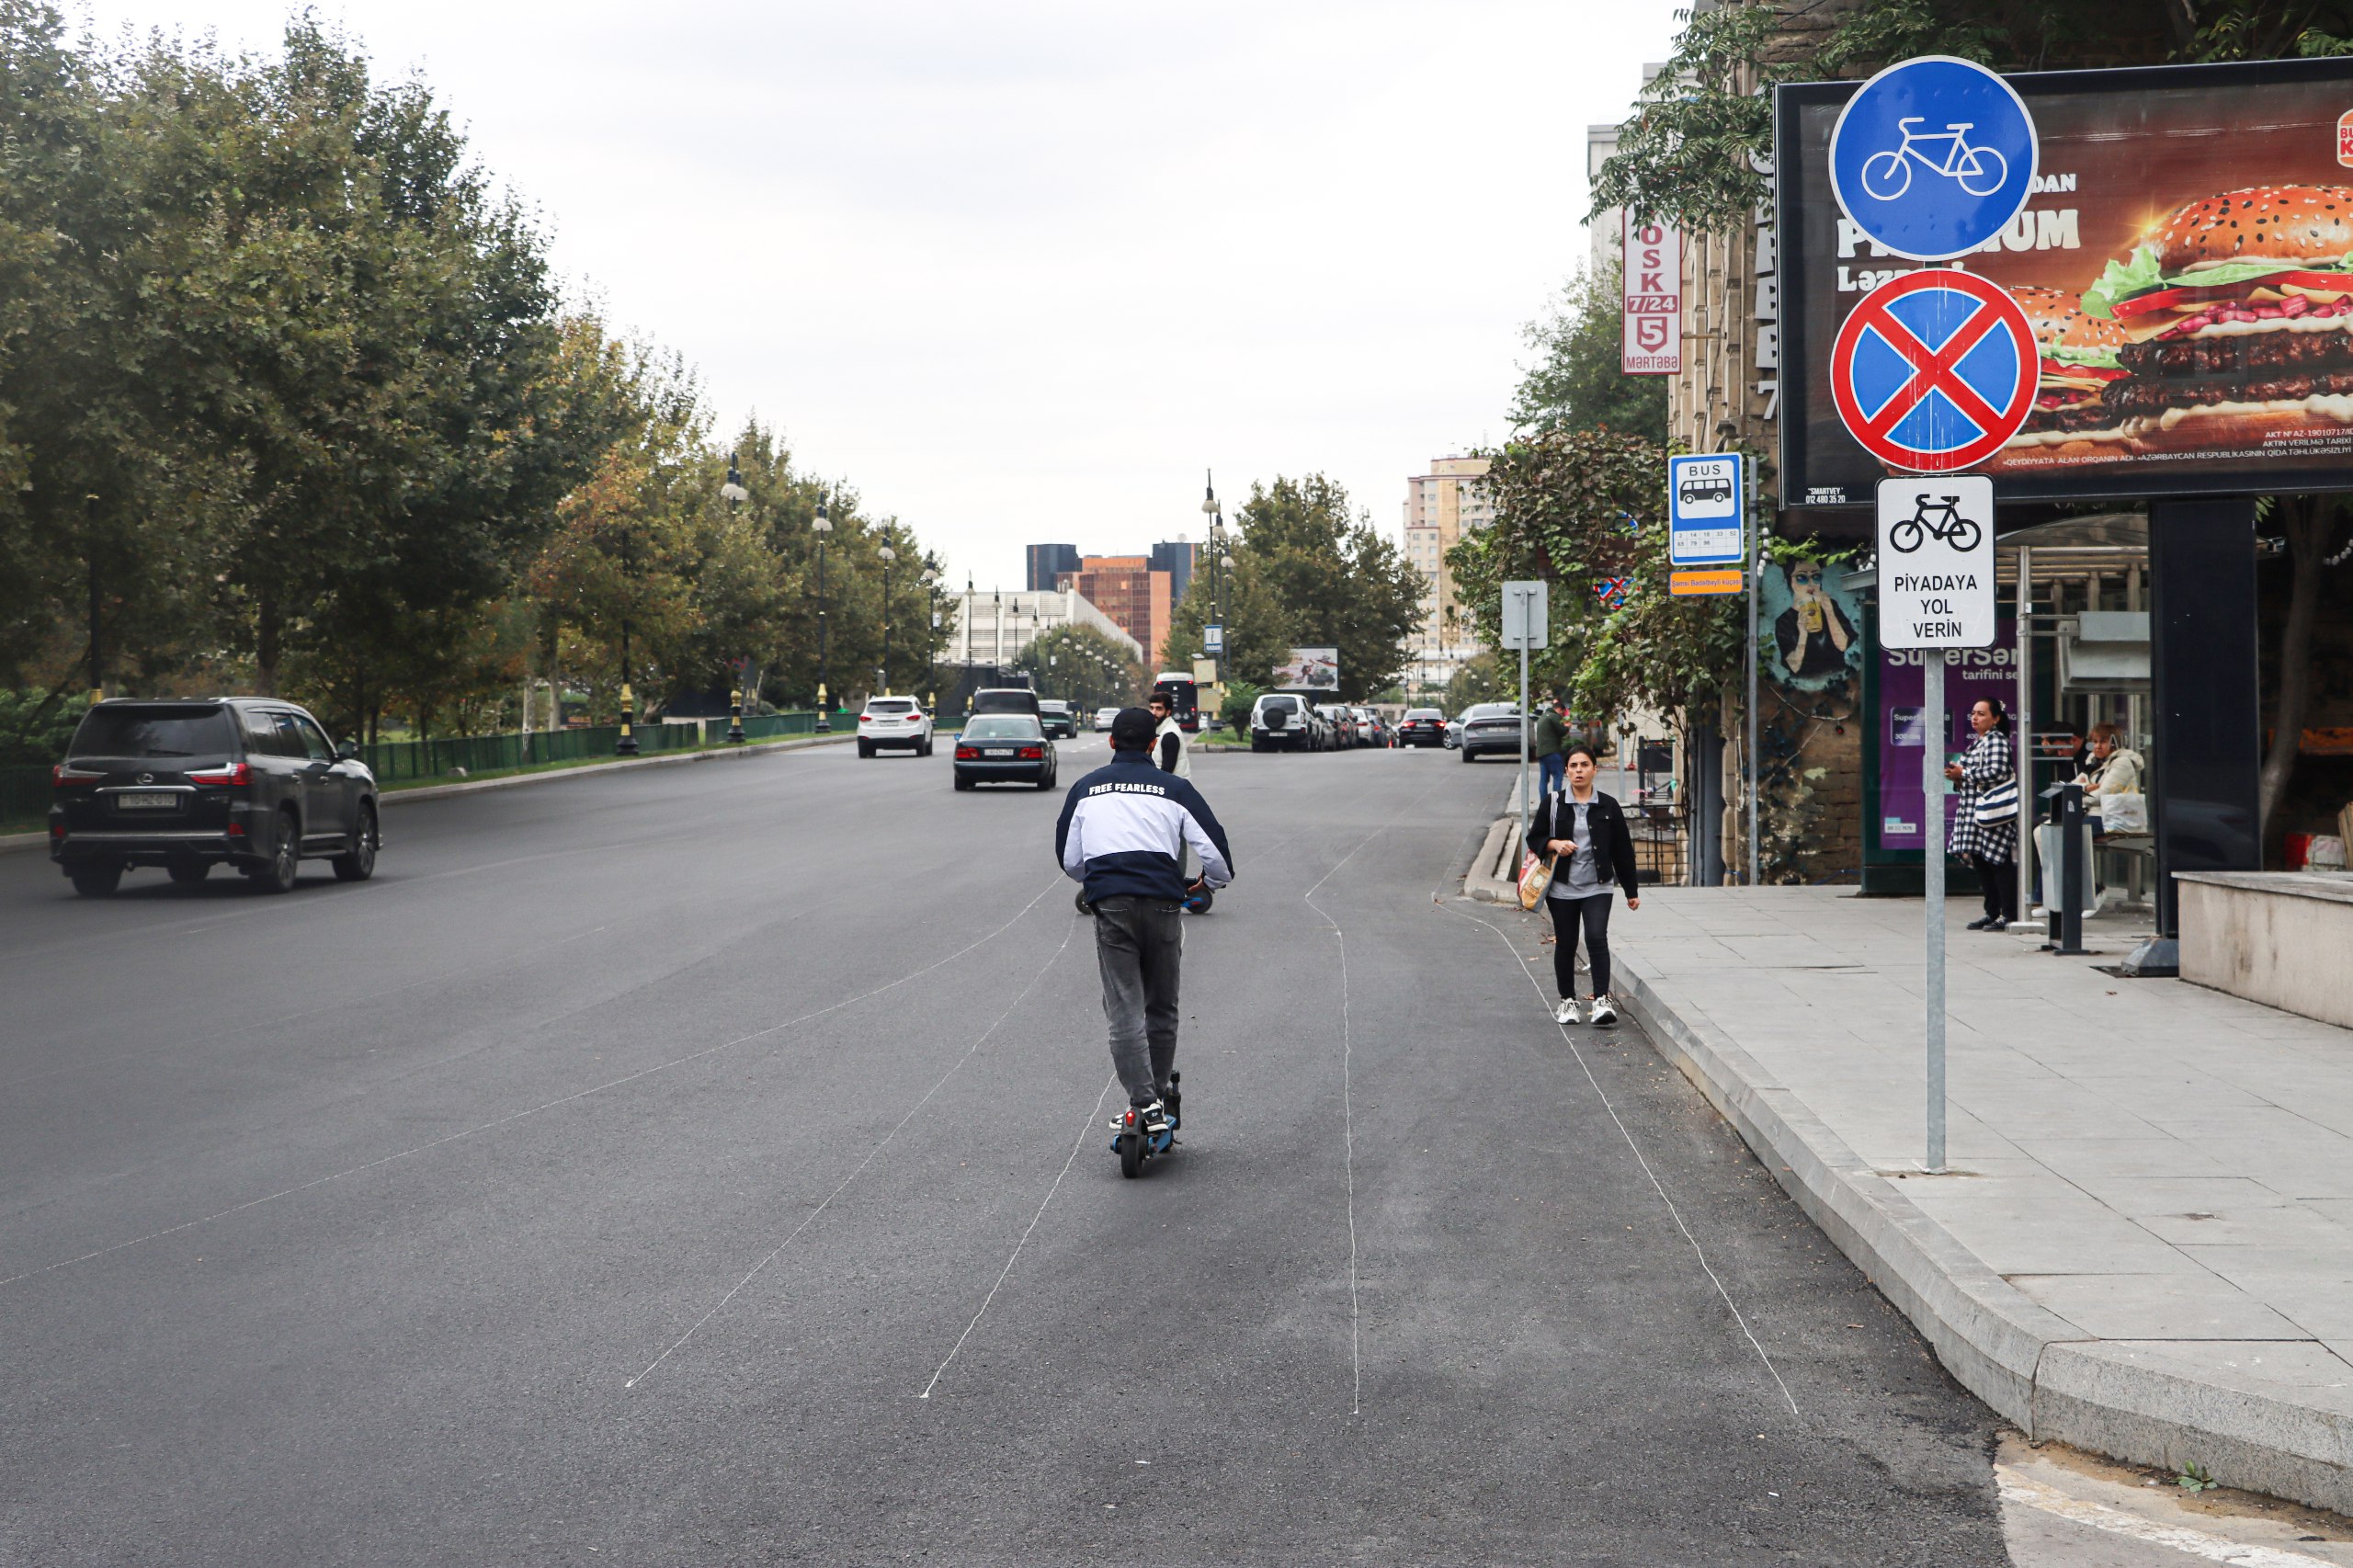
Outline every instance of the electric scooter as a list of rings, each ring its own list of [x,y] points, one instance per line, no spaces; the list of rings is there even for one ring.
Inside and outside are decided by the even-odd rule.
[[[1147,1134],[1141,1126],[1137,1110],[1131,1106],[1108,1123],[1113,1134],[1110,1146],[1120,1158],[1122,1177],[1137,1178],[1148,1159],[1165,1153],[1173,1146],[1181,1118],[1181,1073],[1171,1072],[1168,1090],[1163,1101],[1167,1119],[1167,1130],[1156,1134]]]

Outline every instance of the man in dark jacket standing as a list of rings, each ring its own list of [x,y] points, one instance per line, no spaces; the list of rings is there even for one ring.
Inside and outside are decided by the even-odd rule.
[[[1593,987],[1590,1021],[1597,1026],[1614,1025],[1618,1016],[1611,998],[1608,927],[1615,883],[1625,891],[1630,911],[1639,909],[1639,887],[1631,833],[1618,801],[1594,787],[1597,763],[1591,746],[1575,742],[1565,748],[1566,786],[1559,794],[1547,796],[1532,815],[1528,838],[1529,851],[1553,862],[1554,869],[1547,897],[1556,931],[1554,965],[1561,1001],[1552,1017],[1560,1024],[1580,1022],[1574,983],[1575,957],[1580,932],[1586,947]]]
[[[1563,785],[1565,753],[1570,738],[1561,702],[1556,699],[1546,703],[1535,725],[1532,740],[1533,754],[1540,766],[1540,791],[1547,796],[1555,792]]]
[[[1157,722],[1145,710],[1131,708],[1120,711],[1110,729],[1111,762],[1078,780],[1069,791],[1057,827],[1055,850],[1065,873],[1084,885],[1082,898],[1095,917],[1098,960],[1113,1065],[1145,1132],[1155,1135],[1171,1126],[1167,1105],[1177,1033],[1186,852],[1197,855],[1204,884],[1221,888],[1232,880],[1232,862],[1223,829],[1189,780],[1157,767],[1152,756]]]

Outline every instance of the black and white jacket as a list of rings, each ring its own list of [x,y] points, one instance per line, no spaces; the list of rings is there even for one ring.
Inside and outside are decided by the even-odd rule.
[[[1592,839],[1596,875],[1604,886],[1615,880],[1630,900],[1640,896],[1632,839],[1620,803],[1609,794],[1597,790],[1587,805],[1587,830]],[[1547,845],[1555,838],[1574,838],[1575,812],[1564,791],[1549,794],[1531,815],[1527,843],[1529,851],[1540,858],[1548,854]]]
[[[1185,898],[1184,852],[1188,844],[1200,861],[1203,880],[1211,887],[1222,887],[1233,879],[1232,861],[1223,829],[1189,779],[1160,770],[1148,751],[1114,751],[1111,763],[1080,778],[1069,790],[1055,833],[1057,856],[1066,874],[1084,884],[1086,903],[1119,896],[1137,896],[1174,903]]]

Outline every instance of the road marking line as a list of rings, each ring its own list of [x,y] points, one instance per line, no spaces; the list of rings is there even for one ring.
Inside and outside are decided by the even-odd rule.
[[[2033,1481],[2010,1467],[1997,1464],[1995,1468],[2001,1500],[2026,1506],[2093,1528],[2238,1568],[2334,1568],[2330,1560],[2272,1547],[2234,1541],[2202,1531],[2165,1524],[2069,1494]]]
[[[801,1236],[847,1187],[854,1182],[1028,997],[1068,948],[1075,925],[1066,925],[1063,939],[1032,978],[982,1035],[973,1040],[921,1098],[802,1221],[653,1361],[623,1385],[625,1389],[634,1388],[687,1342]]]
[[[956,1356],[972,1335],[1012,1270],[1019,1256],[1084,1145],[1097,1127],[1106,1099],[1118,1081],[1116,1074],[1106,1082],[1063,1165],[1012,1252],[1005,1267],[981,1305],[918,1398],[927,1401]]]
[[[1602,1088],[1566,1025],[1555,1025],[1582,1070],[1695,1255],[1701,1267],[1778,1387],[1794,1417],[1804,1420],[1793,1396],[1748,1323],[1707,1259],[1703,1249]],[[1531,966],[1500,928],[1475,915],[1441,904],[1443,908],[1491,931],[1512,952],[1542,1002],[1546,994]]]
[[[892,991],[965,956],[1017,924],[1043,898],[1068,880],[1060,875],[1006,922],[955,953],[867,992],[727,1041],[420,1144],[177,1224],[0,1279],[1,1288],[186,1232],[338,1180],[363,1174],[697,1061],[703,1060]]]
[[[1302,894],[1302,901],[1330,925],[1338,945],[1343,1010],[1344,1156],[1349,1258],[1348,1269],[1351,1312],[1352,1416],[1361,1415],[1361,1381],[1358,1241],[1354,1210],[1352,1083],[1352,1024],[1345,932],[1337,921],[1313,898],[1360,850],[1397,823],[1439,787],[1435,783],[1386,823],[1373,829]]]

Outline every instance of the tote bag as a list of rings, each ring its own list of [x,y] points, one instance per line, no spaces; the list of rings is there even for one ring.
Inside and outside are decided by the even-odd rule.
[[[2014,819],[2018,813],[2018,791],[2016,778],[2012,778],[1994,787],[1975,801],[1972,812],[1973,821],[1981,825],[1993,826]]]
[[[1532,852],[1525,852],[1518,881],[1519,904],[1524,911],[1532,911],[1540,906],[1549,891],[1555,870],[1555,857],[1538,857]]]

